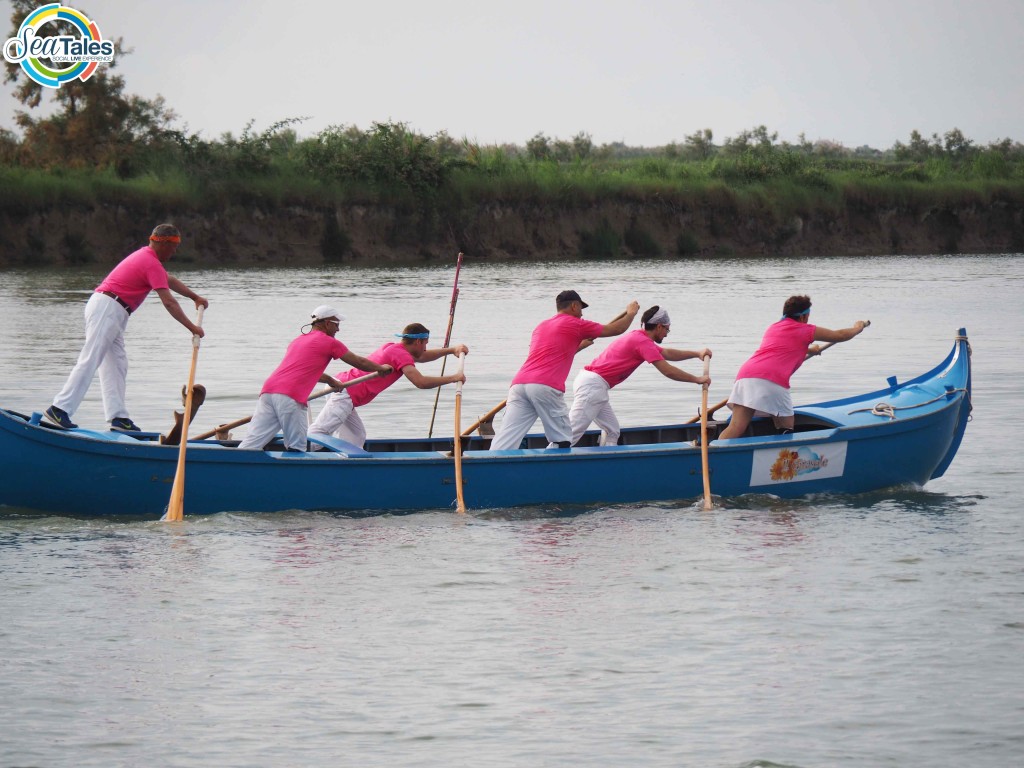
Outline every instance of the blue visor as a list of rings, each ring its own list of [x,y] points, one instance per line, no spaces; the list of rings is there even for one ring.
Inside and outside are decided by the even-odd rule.
[[[429,339],[430,335],[429,333],[419,333],[417,334],[394,334],[395,338],[416,339]]]

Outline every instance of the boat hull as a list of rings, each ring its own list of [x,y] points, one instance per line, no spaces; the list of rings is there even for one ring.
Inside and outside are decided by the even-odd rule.
[[[759,492],[789,498],[824,493],[852,494],[905,484],[921,485],[946,470],[961,441],[970,411],[970,356],[965,332],[961,331],[950,354],[938,367],[910,382],[852,398],[797,408],[798,433],[713,441],[709,450],[712,494],[725,497]],[[185,477],[185,514],[204,514],[228,511],[264,512],[297,509],[364,513],[453,508],[456,499],[454,461],[446,450],[405,450],[405,441],[391,441],[386,452],[343,445],[305,455],[280,451],[240,451],[214,441],[189,443]],[[167,507],[179,449],[126,435],[78,430],[63,432],[10,412],[0,410],[0,452],[5,472],[0,505],[62,514],[159,516]],[[501,451],[466,450],[463,455],[464,494],[470,509],[573,504],[586,505],[691,499],[703,493],[700,450],[679,439],[603,447]],[[624,442],[682,429],[682,424],[623,431]],[[880,400],[894,410],[870,413]]]

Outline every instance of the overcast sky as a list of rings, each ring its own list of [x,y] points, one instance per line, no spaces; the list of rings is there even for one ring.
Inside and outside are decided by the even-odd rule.
[[[258,131],[285,117],[309,117],[297,130],[304,137],[333,124],[368,128],[373,121],[399,121],[424,134],[440,132],[485,144],[525,142],[540,131],[556,139],[588,132],[596,144],[620,141],[632,146],[661,146],[708,127],[717,142],[762,124],[792,143],[799,136],[886,149],[918,129],[925,137],[957,127],[980,146],[1005,137],[1024,142],[1024,0],[837,0],[632,0],[620,2],[547,0],[434,0],[430,2],[319,0],[85,0],[67,3],[96,21],[104,38],[121,37],[134,52],[118,62],[128,92],[150,98],[162,94],[179,118],[177,125],[213,140],[228,130],[238,135],[251,119]],[[7,86],[0,96],[0,127],[12,128],[16,103]],[[10,2],[0,0],[4,40],[9,33]]]

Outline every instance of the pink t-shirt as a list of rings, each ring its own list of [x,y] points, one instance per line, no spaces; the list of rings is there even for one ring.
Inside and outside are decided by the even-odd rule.
[[[664,359],[663,350],[641,328],[626,334],[615,341],[584,369],[596,373],[613,387],[621,383],[644,362],[652,363]]]
[[[768,380],[788,389],[790,385],[790,377],[801,365],[805,360],[808,346],[813,342],[816,326],[789,318],[785,318],[769,326],[762,339],[760,348],[740,367],[735,379],[756,378]]]
[[[512,385],[532,383],[546,385],[563,392],[574,356],[582,339],[597,339],[603,331],[603,325],[564,313],[560,313],[542,322],[533,330],[528,357],[512,381]]]
[[[301,335],[290,343],[283,360],[268,378],[261,390],[261,394],[285,394],[303,405],[307,405],[307,398],[332,359],[338,359],[350,351],[343,343],[319,330],[313,330],[307,334]]]
[[[393,369],[392,373],[374,378],[346,389],[355,407],[361,406],[370,402],[379,394],[389,387],[403,375],[402,371],[406,366],[415,365],[415,360],[403,344],[389,342],[368,356],[368,359],[381,365],[391,365]],[[345,382],[367,374],[368,372],[352,368],[335,376],[341,382]]]
[[[95,290],[115,292],[134,312],[141,305],[151,290],[165,289],[169,288],[167,272],[153,248],[147,245],[124,258],[107,276]]]

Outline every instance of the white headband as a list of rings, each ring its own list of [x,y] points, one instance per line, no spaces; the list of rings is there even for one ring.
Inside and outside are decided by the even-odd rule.
[[[660,308],[657,312],[648,319],[646,324],[651,325],[657,325],[659,324],[667,326],[671,325],[669,315],[664,308]]]

